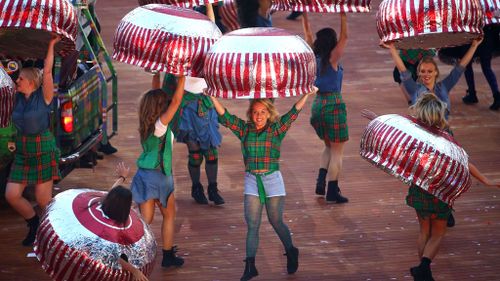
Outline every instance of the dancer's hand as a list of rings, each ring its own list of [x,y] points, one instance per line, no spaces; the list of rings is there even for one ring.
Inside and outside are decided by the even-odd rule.
[[[378,115],[372,111],[371,111],[367,109],[363,109],[361,112],[361,116],[370,120],[372,120],[378,117]]]
[[[115,169],[116,174],[118,177],[122,177],[126,179],[128,176],[130,171],[130,167],[129,167],[123,162],[119,162],[116,167],[116,171]]]

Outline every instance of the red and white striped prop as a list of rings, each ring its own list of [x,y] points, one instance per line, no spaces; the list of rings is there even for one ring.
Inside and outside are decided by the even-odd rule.
[[[75,49],[75,43],[77,35],[78,21],[76,12],[72,4],[66,0],[0,0],[0,54],[6,57],[23,59],[34,58],[45,58],[49,41],[51,36],[51,32],[61,35],[62,39],[55,47],[55,51],[61,55],[65,55],[66,53]]]
[[[453,139],[449,134],[436,128],[427,126],[412,117],[405,117],[394,114],[380,116],[371,121],[367,126],[363,134],[360,145],[360,155],[366,160],[388,173],[408,184],[414,184],[451,206],[458,197],[469,189],[471,185],[471,179],[468,167],[468,155]]]
[[[138,0],[140,6],[151,4],[165,4],[179,7],[190,8],[197,6],[202,6],[207,4],[208,3],[213,4],[218,2],[222,2],[224,0]]]
[[[156,253],[156,244],[153,233],[148,226],[133,209],[125,226],[119,225],[104,215],[101,206],[100,201],[107,193],[84,189],[72,189],[61,193],[54,197],[49,205],[38,230],[34,248],[36,254],[43,268],[54,280],[61,281],[91,280],[126,281],[135,280],[130,272],[123,270],[119,264],[120,255],[125,254],[128,258],[128,262],[140,270],[147,276],[152,272]]]
[[[11,116],[13,108],[14,100],[15,89],[15,85],[11,78],[3,68],[0,61],[0,128],[4,128],[8,126],[11,120]]]
[[[442,47],[463,45],[482,35],[483,19],[483,13],[478,0],[422,0],[418,1],[406,0],[384,0],[380,5],[377,14],[377,27],[379,35],[383,42],[395,42],[396,47],[402,49],[429,48],[438,48]]]
[[[273,0],[272,10],[291,11],[309,12],[332,13],[339,13],[343,12],[348,13],[362,13],[369,12],[371,8],[370,5],[371,0]]]
[[[235,0],[224,0],[224,5],[220,6],[218,11],[221,18],[221,21],[225,28],[226,26],[226,33],[229,32],[236,30],[240,28],[241,28],[238,19],[237,9]]]
[[[276,28],[244,28],[226,34],[212,47],[206,57],[204,71],[208,87],[206,94],[217,97],[231,99],[247,99],[288,97],[306,94],[313,91],[316,72],[316,61],[312,50],[303,39],[282,29]]]
[[[187,76],[202,77],[204,58],[209,49],[222,34],[218,27],[204,15],[189,9],[159,4],[151,4],[133,9],[120,22],[115,33],[114,42],[113,58],[119,61],[155,71],[170,73],[176,75],[182,74]]]
[[[479,0],[483,9],[485,25],[494,24],[500,24],[500,0]]]

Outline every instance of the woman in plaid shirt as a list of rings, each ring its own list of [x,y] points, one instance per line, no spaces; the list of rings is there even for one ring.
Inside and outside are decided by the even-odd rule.
[[[255,260],[259,239],[259,231],[263,206],[265,205],[269,221],[285,247],[287,259],[287,273],[292,274],[298,269],[298,249],[293,244],[288,226],[283,221],[283,211],[286,193],[282,176],[279,169],[280,145],[292,123],[296,120],[310,93],[301,97],[289,112],[280,117],[271,100],[267,99],[258,99],[252,100],[247,111],[247,117],[249,121],[245,121],[229,113],[215,98],[211,97],[219,117],[219,122],[224,126],[230,129],[241,141],[241,147],[245,165],[244,200],[245,219],[248,227],[247,231],[245,269],[241,281],[249,280],[258,275],[255,265]]]

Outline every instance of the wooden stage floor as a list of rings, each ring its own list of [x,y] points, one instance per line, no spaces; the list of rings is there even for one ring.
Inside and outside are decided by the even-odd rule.
[[[262,224],[259,249],[256,260],[260,275],[253,280],[412,280],[408,269],[418,263],[416,244],[418,225],[414,211],[403,203],[408,188],[397,180],[371,165],[359,156],[360,136],[367,123],[360,115],[360,109],[367,108],[380,114],[391,113],[407,113],[407,107],[398,87],[392,80],[393,65],[388,50],[379,49],[375,23],[375,14],[380,0],[374,0],[370,14],[348,15],[349,27],[349,44],[343,60],[345,71],[343,95],[348,108],[350,139],[345,148],[344,167],[340,182],[343,193],[351,201],[345,205],[327,204],[313,195],[322,145],[309,124],[311,99],[283,142],[281,169],[284,176],[287,192],[285,219],[293,233],[294,244],[300,249],[300,268],[295,275],[286,275],[286,257],[278,238],[265,217]],[[219,187],[227,203],[221,207],[196,205],[190,196],[190,181],[187,171],[187,149],[181,144],[175,144],[174,167],[178,213],[175,225],[176,244],[186,261],[182,268],[165,270],[159,266],[162,258],[158,257],[150,280],[239,280],[244,267],[246,226],[244,222],[242,198],[243,168],[239,142],[226,128],[220,128],[224,138],[220,153]],[[486,188],[474,180],[472,189],[457,201],[455,206],[457,225],[448,231],[439,254],[432,264],[435,280],[498,280],[500,257],[500,190]],[[139,95],[150,87],[150,77],[137,67],[116,63],[119,79],[119,134],[110,141],[119,149],[118,153],[101,160],[95,170],[85,169],[77,170],[57,185],[56,192],[71,188],[88,187],[105,190],[114,180],[114,167],[117,162],[124,161],[133,166],[140,151],[137,129],[137,103]],[[500,182],[500,113],[488,110],[492,97],[479,66],[475,64],[477,89],[480,103],[471,107],[460,102],[466,87],[463,77],[451,93],[452,110],[451,124],[457,140],[468,151],[471,160],[485,175]],[[26,256],[32,250],[19,245],[26,232],[25,222],[3,202],[0,206],[0,280],[50,280],[36,259]],[[111,53],[114,31],[120,19],[129,11],[137,6],[137,1],[107,0],[97,2],[97,9],[107,47]],[[310,15],[314,31],[326,26],[339,27],[339,17],[335,15],[317,15]],[[285,21],[286,13],[278,12],[273,17],[274,24],[302,35],[300,21]],[[247,101],[222,101],[232,112],[244,117]],[[281,113],[286,112],[297,99],[279,99],[276,103]],[[152,227],[156,236],[160,237],[161,215],[157,213]],[[494,59],[493,66],[496,74],[500,80],[500,59]],[[451,68],[440,63],[441,73],[446,74]]]

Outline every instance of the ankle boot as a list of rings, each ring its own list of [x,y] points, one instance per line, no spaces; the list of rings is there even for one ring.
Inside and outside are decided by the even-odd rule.
[[[494,100],[493,104],[489,107],[491,109],[489,110],[494,110],[496,111],[500,109],[500,92],[496,92],[493,94]]]
[[[26,221],[29,229],[28,233],[26,237],[22,242],[22,245],[25,246],[32,246],[32,245],[35,240],[36,234],[39,224],[39,218],[36,214],[35,216],[27,220]]]
[[[454,217],[452,213],[451,212],[447,220],[447,227],[454,227],[455,225],[455,221]]]
[[[326,198],[327,203],[333,203],[335,202],[341,204],[339,203],[344,203],[348,202],[348,198],[344,197],[340,194],[340,189],[338,186],[338,181],[329,181],[328,184],[328,189],[327,193]]]
[[[289,249],[287,249],[285,254],[283,254],[287,256],[287,270],[288,274],[292,274],[296,272],[298,268],[299,264],[298,263],[299,249],[293,246]]]
[[[256,276],[258,276],[258,272],[255,266],[255,257],[248,257],[244,260],[245,262],[245,267],[244,272],[241,278],[240,277],[240,281],[247,281],[251,279]]]
[[[162,267],[177,266],[182,266],[184,263],[184,259],[180,257],[176,256],[176,254],[177,250],[175,246],[168,250],[163,249],[163,256],[162,263]]]
[[[468,90],[467,89],[466,94],[463,98],[462,96],[462,100],[464,103],[469,105],[478,103],[478,100],[476,95],[476,91],[472,91]]]
[[[217,183],[210,183],[208,186],[208,199],[211,201],[213,201],[215,205],[221,205],[225,203],[224,199],[222,198],[218,192]]]
[[[194,200],[199,204],[208,204],[208,201],[204,193],[203,186],[199,183],[192,185],[192,190],[191,195]]]
[[[321,168],[320,167],[317,179],[316,188],[315,194],[323,196],[325,195],[326,181],[327,169]]]

